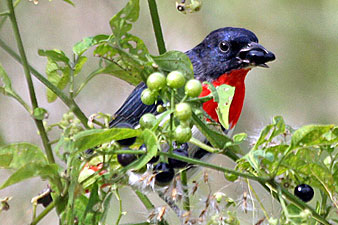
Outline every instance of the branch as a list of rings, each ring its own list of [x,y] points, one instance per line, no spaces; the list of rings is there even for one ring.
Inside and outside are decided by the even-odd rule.
[[[154,0],[148,0],[149,10],[150,10],[153,26],[154,31],[158,48],[158,50],[160,54],[164,54],[166,51],[165,43],[164,40],[161,27],[160,21],[157,8],[156,1]]]

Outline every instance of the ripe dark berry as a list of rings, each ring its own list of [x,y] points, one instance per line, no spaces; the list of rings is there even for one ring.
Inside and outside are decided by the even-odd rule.
[[[187,143],[184,143],[176,147],[174,144],[175,149],[173,151],[174,154],[179,154],[177,155],[188,157],[188,149],[189,147]],[[188,163],[183,161],[171,158],[169,158],[168,161],[169,165],[173,168],[184,168]]]
[[[159,160],[159,156],[156,156],[152,157],[152,158],[148,163],[152,164],[157,162]],[[144,144],[138,149],[141,150],[146,151],[147,150],[145,144]]]
[[[38,204],[42,204],[45,208],[46,207],[53,201],[51,194],[52,191],[49,187],[45,189],[39,194],[37,201]]]
[[[116,141],[120,144],[118,145],[125,146],[129,146],[135,143],[136,139],[136,137],[131,137],[133,138],[129,138]],[[130,124],[126,122],[120,122],[122,123],[118,123],[115,127],[116,128],[128,128],[133,129],[133,126]]]
[[[302,184],[297,186],[296,187],[294,191],[294,195],[301,199],[302,201],[306,202],[310,201],[313,197],[314,195],[314,191],[312,187],[306,184]]]
[[[124,167],[128,165],[137,159],[136,155],[134,154],[118,154],[117,158],[119,163]]]
[[[170,182],[171,182],[174,177],[175,173],[173,168],[169,166],[169,164],[162,162],[161,162],[154,166],[154,171],[156,175],[155,176],[155,180],[156,184],[160,185],[164,185],[169,183]]]

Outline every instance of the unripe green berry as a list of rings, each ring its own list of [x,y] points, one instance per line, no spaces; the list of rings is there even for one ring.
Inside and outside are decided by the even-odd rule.
[[[141,101],[146,105],[153,105],[155,102],[157,97],[156,94],[149,89],[148,88],[144,90],[143,90],[141,94]]]
[[[147,79],[147,87],[151,90],[159,90],[165,87],[166,83],[166,78],[162,73],[156,72],[154,73],[152,73]]]
[[[167,81],[167,85],[172,88],[179,88],[183,87],[185,83],[185,79],[183,73],[179,71],[173,71],[169,73],[166,79]]]
[[[140,124],[141,128],[145,129],[146,128],[150,129],[154,126],[156,121],[156,117],[152,114],[150,113],[146,113],[148,114],[144,114],[140,119]]]
[[[202,85],[200,81],[195,79],[191,79],[193,80],[190,80],[186,83],[185,87],[185,91],[186,95],[188,95],[190,97],[197,97],[201,94],[202,90]]]
[[[185,121],[190,119],[192,115],[192,111],[190,105],[187,103],[180,103],[176,105],[175,110],[175,114],[179,120],[184,121]]]
[[[189,141],[191,139],[192,135],[192,133],[190,127],[184,127],[180,125],[176,127],[174,134],[175,140],[180,143],[184,143]]]

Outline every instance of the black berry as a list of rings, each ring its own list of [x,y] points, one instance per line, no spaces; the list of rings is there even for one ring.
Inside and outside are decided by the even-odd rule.
[[[188,157],[188,149],[189,147],[187,143],[184,143],[176,147],[174,143],[174,148],[173,153],[182,156]],[[169,165],[173,168],[184,168],[188,163],[183,161],[171,158],[168,159]]]
[[[39,194],[39,197],[37,201],[38,204],[42,204],[45,208],[46,207],[53,201],[51,194],[52,190],[49,188],[45,189]]]
[[[301,199],[302,201],[306,202],[310,201],[313,197],[314,195],[314,191],[312,187],[306,184],[302,184],[297,186],[296,187],[294,191],[294,195]]]
[[[125,146],[129,146],[135,143],[136,139],[136,137],[131,137],[133,138],[129,138],[116,141],[120,144],[118,145]],[[119,128],[128,128],[133,129],[134,127],[130,124],[126,122],[122,122],[120,123],[119,123],[114,127]]]
[[[164,185],[170,182],[171,182],[174,177],[175,173],[173,168],[169,166],[169,164],[162,162],[161,162],[154,166],[155,178],[156,184],[160,185]]]
[[[118,154],[117,158],[119,163],[124,167],[128,165],[137,159],[136,155],[134,154],[127,154],[123,153],[125,154]]]

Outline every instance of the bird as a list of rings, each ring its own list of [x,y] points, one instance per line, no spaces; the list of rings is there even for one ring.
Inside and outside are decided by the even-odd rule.
[[[224,27],[213,31],[207,35],[203,41],[193,48],[185,53],[189,58],[193,66],[194,78],[202,82],[206,81],[211,83],[216,87],[225,84],[236,88],[234,94],[229,111],[229,130],[224,130],[225,134],[234,129],[240,117],[243,106],[245,95],[245,79],[249,71],[256,67],[268,68],[267,63],[276,59],[275,55],[260,44],[256,35],[248,29],[235,27]],[[126,123],[135,128],[138,124],[141,117],[146,113],[157,114],[156,108],[160,101],[152,105],[146,105],[141,102],[141,92],[147,88],[145,83],[141,82],[131,93],[119,109],[114,113],[114,118],[110,123],[110,127],[118,127],[122,124],[124,128]],[[216,122],[220,122],[216,110],[218,103],[212,99],[203,103],[202,109]],[[210,95],[210,91],[207,84],[203,84],[200,97]],[[202,149],[201,151],[195,151],[195,158],[200,158],[206,154]]]

